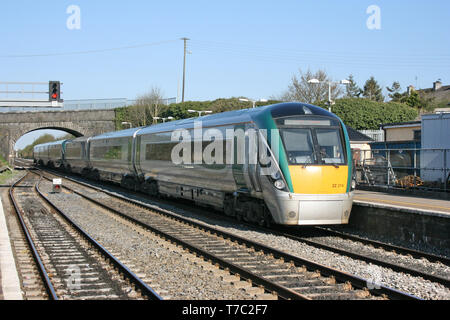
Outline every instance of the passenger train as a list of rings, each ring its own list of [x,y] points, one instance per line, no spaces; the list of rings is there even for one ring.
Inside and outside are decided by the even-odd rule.
[[[227,112],[98,135],[37,145],[34,149],[35,164],[59,168],[94,179],[115,182],[127,188],[142,191],[152,196],[165,196],[191,200],[200,205],[211,206],[239,219],[260,224],[307,225],[348,224],[352,207],[355,182],[353,177],[352,156],[347,129],[337,116],[319,107],[301,103],[282,103],[268,106]],[[204,158],[206,151],[210,151],[213,161]],[[174,161],[174,155],[180,157],[184,161]],[[222,146],[222,151],[211,146]]]

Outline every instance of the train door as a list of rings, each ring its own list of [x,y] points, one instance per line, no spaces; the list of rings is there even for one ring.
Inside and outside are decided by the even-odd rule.
[[[255,191],[260,192],[261,188],[258,174],[259,166],[257,161],[258,147],[258,135],[253,124],[240,124],[234,127],[235,132],[234,139],[234,159],[232,167],[234,179],[238,189],[247,189],[250,191]]]

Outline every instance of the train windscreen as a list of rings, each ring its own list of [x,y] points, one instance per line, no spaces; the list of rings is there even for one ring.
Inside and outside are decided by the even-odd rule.
[[[277,122],[283,144],[285,148],[288,161],[291,165],[305,165],[309,164],[326,165],[345,165],[346,162],[340,125],[331,119],[294,119],[277,119]]]

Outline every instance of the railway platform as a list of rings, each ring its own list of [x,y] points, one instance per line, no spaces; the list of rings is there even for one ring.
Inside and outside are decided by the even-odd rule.
[[[403,241],[428,244],[434,246],[443,246],[450,247],[450,201],[434,199],[419,196],[392,194],[387,193],[361,190],[356,190],[355,193],[353,208],[349,224],[354,227],[364,231],[375,233],[389,237],[396,237]]]
[[[355,203],[362,204],[362,203],[388,207],[401,209],[403,211],[420,212],[424,214],[435,215],[450,218],[450,200],[446,200],[432,199],[424,197],[405,195],[405,196],[380,192],[357,190],[355,192]]]
[[[6,218],[1,197],[0,198],[0,300],[23,300],[22,295],[20,282],[12,250],[11,245]]]

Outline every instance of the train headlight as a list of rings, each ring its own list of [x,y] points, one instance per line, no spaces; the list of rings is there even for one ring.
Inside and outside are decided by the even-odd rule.
[[[274,181],[275,179],[275,181],[280,179],[281,177],[281,175],[279,171],[277,171],[273,173],[272,172],[271,176]]]
[[[352,180],[351,185],[351,189],[352,191],[356,189],[356,180]]]
[[[277,180],[274,182],[274,186],[278,189],[281,190],[285,189],[286,186],[283,180]]]

